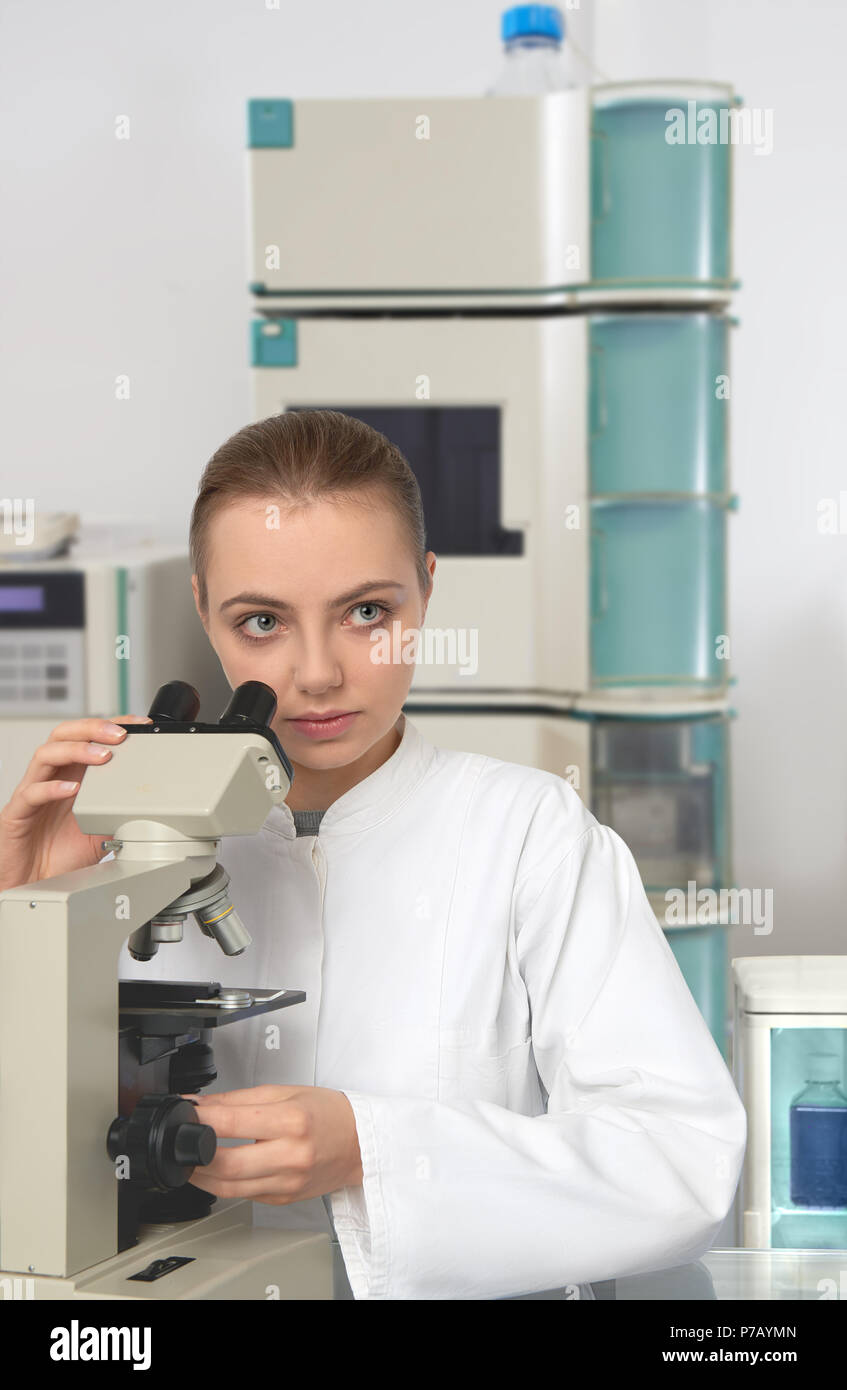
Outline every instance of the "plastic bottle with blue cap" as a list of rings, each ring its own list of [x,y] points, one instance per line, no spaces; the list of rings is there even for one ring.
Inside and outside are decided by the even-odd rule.
[[[499,77],[486,94],[491,95],[535,95],[546,92],[574,89],[580,85],[575,76],[570,57],[563,49],[565,26],[562,12],[558,7],[539,5],[521,5],[506,10],[501,16],[501,33],[504,44],[505,62]]]

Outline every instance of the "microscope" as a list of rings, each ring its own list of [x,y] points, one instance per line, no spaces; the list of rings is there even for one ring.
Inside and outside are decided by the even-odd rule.
[[[86,767],[73,812],[82,832],[102,835],[113,860],[0,892],[0,1281],[6,1296],[45,1299],[127,1298],[157,1300],[332,1299],[334,1258],[328,1234],[254,1227],[251,1201],[218,1199],[188,1183],[196,1167],[211,1163],[218,1140],[183,1094],[196,1093],[215,1079],[214,1030],[304,1001],[297,989],[229,988],[217,981],[118,981],[118,957],[124,942],[135,959],[149,961],[162,945],[180,940],[188,917],[230,957],[246,951],[251,939],[228,895],[229,876],[217,859],[221,836],[256,834],[273,806],[283,803],[293,780],[292,766],[270,725],[276,710],[276,694],[261,681],[241,684],[216,724],[197,722],[200,698],[192,686],[173,680],[159,689],[150,707],[151,724],[124,724],[128,735],[104,765]]]

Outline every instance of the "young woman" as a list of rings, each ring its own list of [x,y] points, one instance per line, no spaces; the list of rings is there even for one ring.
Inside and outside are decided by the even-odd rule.
[[[218,1196],[251,1198],[267,1224],[328,1229],[331,1216],[355,1298],[498,1299],[685,1263],[707,1250],[731,1204],[743,1156],[746,1120],[737,1092],[647,901],[632,854],[614,831],[599,824],[567,782],[550,772],[433,746],[401,711],[415,671],[410,661],[377,659],[376,633],[412,634],[423,626],[437,561],[427,549],[418,485],[406,460],[380,433],[335,411],[286,412],[240,430],[215,453],[201,478],[190,534],[197,610],[231,686],[256,678],[276,690],[275,728],[296,773],[286,805],[273,809],[259,835],[224,839],[219,858],[230,874],[232,899],[254,940],[243,956],[227,959],[199,930],[143,965],[122,954],[120,976],[220,979],[224,983],[304,989],[307,1001],[276,1015],[222,1029],[214,1040],[219,1082],[200,1102],[200,1115],[226,1143],[192,1182]],[[60,763],[85,766],[77,742],[63,758],[60,725],[30,781],[50,785]],[[37,809],[27,798],[4,809],[7,836]],[[37,807],[70,806],[73,793],[41,790]]]

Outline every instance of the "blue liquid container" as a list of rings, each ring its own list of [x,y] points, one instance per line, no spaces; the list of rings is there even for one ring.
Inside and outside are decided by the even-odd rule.
[[[847,1207],[847,1095],[841,1090],[839,1060],[835,1054],[818,1053],[809,1055],[807,1069],[808,1085],[792,1099],[790,1107],[790,1198],[795,1206],[832,1209]]]

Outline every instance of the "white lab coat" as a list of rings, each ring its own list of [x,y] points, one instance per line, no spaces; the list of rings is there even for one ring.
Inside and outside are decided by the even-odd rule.
[[[304,989],[306,1003],[219,1030],[213,1038],[219,1076],[211,1091],[265,1084],[312,1084],[344,1091],[354,1111],[362,1159],[364,1185],[287,1206],[253,1205],[260,1224],[329,1229],[325,1207],[330,1208],[355,1299],[494,1299],[597,1281],[692,1261],[709,1247],[731,1204],[743,1156],[747,1120],[732,1080],[651,910],[631,853],[615,831],[599,824],[567,782],[546,771],[434,746],[401,714],[402,742],[387,762],[328,807],[317,836],[297,836],[289,807],[274,807],[258,835],[224,838],[218,857],[230,874],[232,899],[254,941],[242,956],[230,959],[188,919],[183,943],[167,946],[146,966],[121,953],[120,977],[215,979],[225,984]]]

